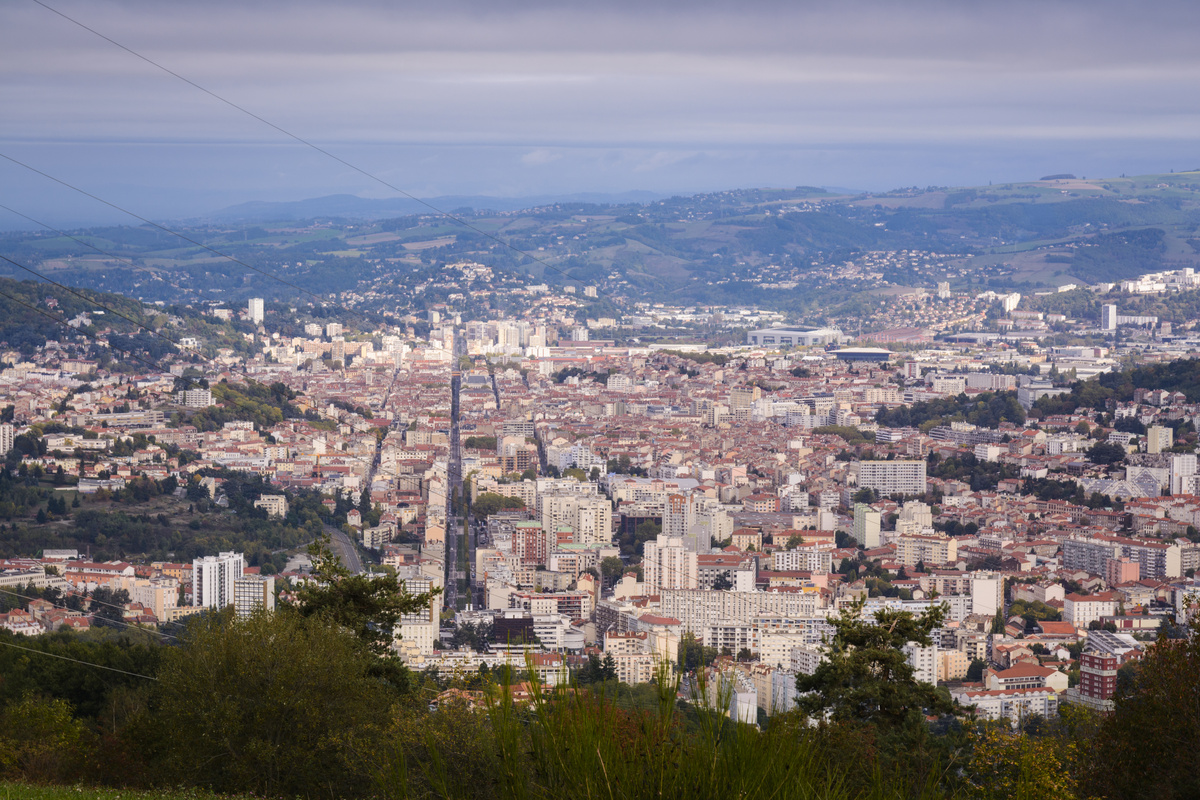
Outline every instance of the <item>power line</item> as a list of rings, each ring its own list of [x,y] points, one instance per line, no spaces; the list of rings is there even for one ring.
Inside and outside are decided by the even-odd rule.
[[[151,630],[132,623],[125,622],[124,620],[117,620],[105,617],[105,622],[112,623],[144,631],[149,634],[161,636],[174,639],[179,639],[176,636],[160,631]],[[64,605],[59,605],[43,598],[35,597],[31,597],[9,590],[0,588],[0,592],[7,594],[29,601],[38,600],[42,600],[49,603],[57,609],[68,611],[76,611]],[[125,610],[120,606],[89,598],[90,602],[96,603],[120,610]]]
[[[5,297],[23,307],[47,318],[65,327],[71,327],[67,321],[49,312],[27,303],[1,290],[0,297]],[[125,350],[109,343],[109,347],[124,353],[131,359],[148,366],[155,371],[165,374],[170,374],[159,365],[140,356],[133,352]],[[359,462],[370,468],[374,462],[349,453],[335,453],[336,457]],[[436,497],[440,497],[446,502],[447,495],[430,489],[429,493],[431,502]],[[300,438],[314,442],[318,439],[315,434],[306,436],[302,433],[293,431]],[[385,475],[395,478],[402,474],[394,470],[385,470]],[[77,331],[96,340],[96,336],[85,331]],[[352,426],[356,433],[366,432]],[[12,261],[4,256],[0,257],[7,261]],[[247,375],[247,380],[254,380]],[[89,302],[97,302],[89,298]],[[240,404],[233,401],[234,406]]]
[[[33,2],[144,62],[177,79],[223,104],[240,112],[267,126],[278,133],[335,161],[345,167],[428,208],[435,213],[499,244],[569,279],[569,274],[541,258],[512,244],[506,240],[475,225],[450,212],[444,210],[353,163],[240,105],[87,25],[40,0],[33,0]],[[116,206],[101,200],[112,207]]]
[[[159,331],[147,327],[136,320],[112,308],[65,285],[60,283],[41,273],[4,255],[0,255],[1,259],[15,266],[92,304],[99,306],[115,316],[122,318],[146,332],[163,339],[182,350],[189,352],[205,361],[212,367],[212,360],[192,348],[185,347]],[[55,228],[11,209],[0,203],[0,208],[4,208],[25,218],[80,243],[102,254],[124,262],[128,263],[136,269],[143,269],[114,254],[108,252],[92,244],[81,240]],[[168,373],[158,365],[140,358],[127,351],[121,351],[160,372]],[[356,434],[374,434],[375,429],[371,427],[363,428],[351,425]],[[26,305],[26,307],[39,312],[61,323],[62,321],[33,307]],[[243,376],[249,381],[258,382],[243,369]],[[364,462],[361,458],[347,454],[340,456]],[[184,380],[191,381],[193,385],[197,385],[196,379],[182,378]],[[392,473],[392,477],[398,477],[399,473]]]
[[[54,653],[33,648],[25,647],[0,639],[0,645],[6,646],[21,650],[67,661],[123,674],[155,681],[159,680],[157,677],[145,675],[124,670],[117,668],[85,661]]]
[[[27,303],[1,290],[0,297],[4,297],[63,326],[71,327],[67,321],[48,312]],[[136,353],[116,346],[109,343],[109,347],[123,353],[129,358],[147,366],[153,370],[162,374],[171,374],[159,365],[140,356]],[[349,453],[334,454],[339,457],[366,463],[365,459]],[[297,433],[302,438],[306,438],[313,442],[318,438],[314,435],[307,436]],[[94,339],[98,337],[83,331],[78,331]],[[235,401],[230,401],[235,405],[240,405]]]
[[[320,296],[271,272],[249,264],[231,255],[222,252],[211,246],[149,219],[119,205],[96,195],[7,154],[0,153],[1,158],[123,213],[159,230],[246,268],[265,277],[275,280],[290,288],[314,298],[322,305],[326,305],[326,300]],[[343,306],[332,304],[345,311],[365,318],[365,314],[353,311]]]

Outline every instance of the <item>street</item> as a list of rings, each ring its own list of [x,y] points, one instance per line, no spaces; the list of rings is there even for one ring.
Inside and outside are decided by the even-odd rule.
[[[357,574],[364,571],[359,554],[348,536],[342,531],[330,525],[325,525],[324,529],[331,539],[331,546],[342,562],[350,571]]]

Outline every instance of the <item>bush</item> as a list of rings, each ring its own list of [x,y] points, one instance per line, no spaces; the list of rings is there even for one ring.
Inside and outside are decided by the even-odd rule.
[[[366,793],[372,783],[359,753],[380,749],[382,732],[392,716],[394,698],[384,684],[369,675],[376,657],[355,637],[320,616],[306,618],[284,610],[237,620],[229,612],[207,615],[189,625],[183,646],[167,652],[153,693],[150,747],[156,773],[172,784],[183,782],[222,792],[247,791],[272,796],[307,796],[358,797]]]
[[[70,704],[64,700],[31,695],[4,709],[0,716],[0,777],[39,782],[71,782],[83,776],[90,753],[94,750],[95,738],[86,728],[83,722],[74,717]]]

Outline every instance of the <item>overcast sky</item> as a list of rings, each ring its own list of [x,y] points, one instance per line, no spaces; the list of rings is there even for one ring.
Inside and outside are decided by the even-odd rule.
[[[910,185],[970,185],[1030,179],[1061,171],[1092,177],[1200,168],[1200,4],[1192,2],[832,2],[481,2],[269,2],[45,0],[49,5],[237,104],[416,195],[518,195],[639,190],[671,193],[758,186],[822,185],[878,190]],[[388,197],[396,193],[304,147],[29,0],[5,0],[0,12],[0,151],[149,217],[199,213],[246,200],[291,200],[337,193]],[[116,218],[109,212],[7,162],[0,161],[0,203],[27,213],[64,219]],[[0,210],[0,228],[20,221]]]

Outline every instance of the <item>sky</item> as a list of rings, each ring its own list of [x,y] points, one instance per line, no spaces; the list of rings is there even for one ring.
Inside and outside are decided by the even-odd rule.
[[[366,197],[476,195],[505,197],[642,190],[671,195],[756,186],[830,186],[873,191],[909,186],[962,186],[1028,180],[1057,172],[1096,177],[1200,168],[1200,93],[1199,3],[1086,1],[958,2],[789,2],[440,0],[436,3],[170,0],[5,0],[0,12],[0,205],[57,225],[126,222],[131,218],[1,157],[15,159],[118,206],[155,220],[193,216],[249,200],[287,201],[343,193]],[[51,8],[385,182],[378,181],[297,142],[70,21]],[[0,208],[0,229],[32,224]]]

